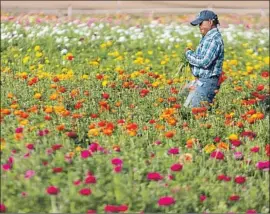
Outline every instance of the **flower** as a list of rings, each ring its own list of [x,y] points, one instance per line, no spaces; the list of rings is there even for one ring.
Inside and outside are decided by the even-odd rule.
[[[158,181],[163,179],[163,175],[162,177],[159,173],[155,172],[151,172],[147,174],[147,179],[150,180]]]
[[[256,146],[254,147],[253,147],[249,150],[254,153],[255,153],[259,152],[260,148],[261,147]]]
[[[174,198],[169,196],[164,196],[166,197],[161,197],[158,201],[158,205],[161,206],[169,206],[175,203],[175,199]]]
[[[84,150],[82,151],[81,152],[81,158],[85,159],[92,156],[91,152],[88,150]]]
[[[238,140],[238,136],[236,134],[232,134],[229,136],[229,140]]]
[[[179,148],[172,148],[168,150],[168,154],[179,154]]]
[[[92,193],[91,189],[87,188],[84,188],[82,189],[78,192],[82,195],[87,196],[91,194]]]
[[[238,147],[243,143],[239,140],[230,140],[231,144],[236,147]]]
[[[117,165],[116,167],[115,165],[114,172],[117,173],[118,173],[122,171],[122,165]]]
[[[211,153],[210,157],[215,159],[222,160],[224,159],[224,155],[221,151],[215,150],[215,151]]]
[[[257,211],[253,209],[252,210],[248,210],[247,209],[246,214],[256,214],[257,212]]]
[[[179,163],[175,163],[177,164],[174,164],[169,168],[173,171],[181,171],[183,167],[183,165]]]
[[[112,164],[115,165],[120,165],[124,162],[119,158],[113,158],[111,161]]]
[[[240,196],[236,195],[231,195],[229,198],[230,201],[238,201],[240,198]]]
[[[7,163],[6,164],[2,164],[2,169],[5,171],[7,171],[11,169],[12,167],[13,166]]]
[[[85,180],[85,184],[96,183],[96,177],[92,175],[90,175],[86,177]]]
[[[208,198],[204,195],[200,195],[200,202],[202,202]]]
[[[87,214],[95,214],[96,212],[96,210],[89,210],[88,209]]]
[[[0,211],[1,213],[5,213],[6,211],[7,210],[5,205],[1,203],[0,204]]]
[[[259,161],[256,165],[257,168],[264,171],[268,171],[270,167],[270,161],[269,160],[267,161]]]
[[[78,137],[77,133],[73,131],[69,131],[71,132],[67,132],[67,136],[70,138],[74,139]]]
[[[57,195],[60,191],[57,187],[53,186],[49,186],[49,188],[48,186],[46,190],[49,195]]]
[[[104,209],[105,212],[125,212],[128,208],[128,206],[126,205],[118,205],[120,206],[114,205],[106,205]]]
[[[35,175],[35,171],[31,170],[27,170],[24,177],[27,179],[29,179]]]
[[[241,184],[246,182],[246,178],[243,176],[236,176],[234,180],[235,182],[236,183]]]
[[[242,152],[235,152],[233,155],[236,160],[242,160],[244,158]]]

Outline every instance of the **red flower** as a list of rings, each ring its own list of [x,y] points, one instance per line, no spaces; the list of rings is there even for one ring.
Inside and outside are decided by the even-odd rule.
[[[161,206],[169,206],[175,203],[175,202],[174,198],[169,196],[164,196],[166,197],[161,197],[158,201],[158,205]]]
[[[200,195],[200,201],[202,202],[208,198],[204,195]]]
[[[95,214],[96,212],[96,210],[89,210],[88,209],[87,214]]]
[[[73,181],[73,184],[77,186],[78,185],[80,185],[81,181],[80,180],[77,180]]]
[[[85,189],[82,189],[78,192],[82,195],[87,196],[91,194],[92,193],[91,189],[87,188],[83,188]]]
[[[60,144],[53,144],[55,145],[51,145],[53,146],[51,147],[54,151],[58,150],[62,147],[64,146]]]
[[[227,182],[228,181],[232,180],[230,179],[232,178],[223,174],[217,176],[217,180],[223,181],[222,180]]]
[[[59,173],[63,171],[64,170],[60,167],[56,167],[54,168],[53,169],[53,173]]]
[[[256,89],[258,91],[262,91],[264,89],[264,85],[263,84],[259,84]]]
[[[109,99],[110,95],[106,93],[103,93],[102,96],[102,98],[107,99]]]
[[[214,142],[218,143],[219,142],[221,141],[221,138],[217,136],[217,137],[214,138]]]
[[[147,179],[150,180],[158,181],[163,179],[163,175],[162,177],[159,173],[155,172],[151,172],[147,174]]]
[[[179,154],[179,148],[172,148],[168,150],[168,154]]]
[[[77,133],[72,131],[71,131],[67,133],[67,136],[70,138],[74,139],[78,137]]]
[[[50,195],[57,195],[60,191],[57,187],[53,186],[49,186],[46,191],[48,191],[46,192]]]
[[[6,208],[4,204],[1,203],[0,206],[0,211],[1,213],[5,213],[6,212]]]
[[[268,78],[269,76],[269,71],[263,71],[262,70],[261,75],[263,78]]]
[[[231,144],[236,147],[238,147],[243,143],[239,140],[230,140]]]
[[[12,167],[12,165],[11,165],[7,163],[8,164],[2,164],[2,169],[5,171],[7,171],[11,169]]]
[[[96,183],[96,179],[95,176],[89,175],[91,176],[86,177],[85,182],[85,184]]]
[[[223,160],[224,158],[224,154],[220,151],[216,151],[218,150],[214,151],[213,151],[210,156],[212,158],[218,159],[219,160]]]
[[[230,201],[237,201],[241,198],[237,195],[231,195],[229,198]]]
[[[260,148],[261,147],[256,146],[254,147],[253,147],[249,150],[254,153],[255,153],[259,152]]]
[[[126,205],[118,205],[120,206],[114,205],[106,205],[104,209],[105,212],[125,212],[128,208],[128,206]]]
[[[27,144],[26,147],[27,149],[32,150],[34,149],[34,144]]]
[[[236,176],[234,180],[235,182],[236,183],[241,184],[246,182],[246,178],[243,176]]]
[[[181,171],[183,167],[183,165],[178,163],[174,164],[169,168],[173,171]]]
[[[92,156],[91,152],[88,150],[84,150],[82,151],[81,152],[81,158],[85,159]]]
[[[112,164],[115,165],[120,165],[124,162],[119,158],[113,158],[111,161]]]

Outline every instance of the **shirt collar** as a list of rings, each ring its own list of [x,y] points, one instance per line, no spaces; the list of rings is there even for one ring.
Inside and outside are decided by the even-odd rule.
[[[208,31],[204,37],[204,38],[207,37],[208,37],[218,32],[218,27],[217,29],[216,27]]]

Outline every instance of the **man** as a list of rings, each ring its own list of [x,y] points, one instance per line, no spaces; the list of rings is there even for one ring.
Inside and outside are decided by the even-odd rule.
[[[190,65],[192,73],[195,77],[195,80],[189,87],[190,92],[185,102],[184,106],[189,107],[199,107],[205,104],[211,104],[215,96],[217,88],[219,90],[219,77],[221,76],[224,57],[224,45],[222,37],[217,27],[219,23],[218,16],[213,12],[208,10],[204,10],[200,12],[195,20],[190,23],[194,26],[199,25],[199,28],[202,35],[199,46],[197,47],[196,51],[191,50],[190,48],[186,48],[186,58]]]

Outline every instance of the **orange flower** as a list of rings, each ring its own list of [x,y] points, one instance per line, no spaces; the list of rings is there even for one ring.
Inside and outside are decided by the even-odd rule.
[[[16,141],[19,141],[23,139],[23,134],[21,133],[16,133],[14,137]]]
[[[65,129],[65,125],[63,124],[58,125],[56,128],[58,131],[63,131]]]
[[[51,95],[50,96],[50,100],[56,100],[58,96],[58,94],[54,93]]]
[[[168,131],[165,133],[165,137],[170,138],[174,137],[175,133],[175,131]]]
[[[121,105],[121,101],[119,101],[115,103],[116,108],[117,107],[120,107]]]
[[[11,114],[11,111],[8,109],[1,109],[1,113],[5,115],[7,115]]]
[[[229,145],[227,143],[223,142],[220,142],[217,144],[217,148],[227,150],[229,149]]]
[[[34,96],[35,99],[40,99],[42,97],[41,93],[36,93]]]

